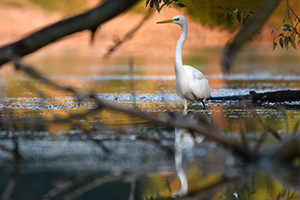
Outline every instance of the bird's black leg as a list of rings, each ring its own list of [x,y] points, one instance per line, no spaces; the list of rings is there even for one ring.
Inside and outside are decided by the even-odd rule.
[[[201,101],[203,105],[203,109],[204,111],[206,107],[204,101],[202,99]]]

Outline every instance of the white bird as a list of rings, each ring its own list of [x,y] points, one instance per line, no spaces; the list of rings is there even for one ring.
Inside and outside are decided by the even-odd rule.
[[[192,101],[201,101],[203,105],[203,109],[205,109],[205,105],[204,100],[210,97],[210,92],[211,90],[208,81],[201,71],[198,70],[191,66],[187,65],[183,65],[182,60],[182,47],[186,40],[188,29],[188,25],[187,21],[185,17],[181,15],[178,15],[170,19],[157,22],[157,24],[168,23],[174,23],[180,25],[182,30],[181,35],[178,41],[176,46],[175,61],[175,67],[176,81],[175,86],[176,92],[179,97],[184,100],[184,114],[188,113],[187,112],[187,100]]]

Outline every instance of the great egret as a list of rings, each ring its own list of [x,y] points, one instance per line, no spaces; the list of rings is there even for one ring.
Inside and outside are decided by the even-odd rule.
[[[175,67],[176,81],[175,86],[176,92],[180,98],[184,100],[184,114],[188,113],[187,112],[187,100],[192,101],[201,101],[203,105],[203,109],[205,109],[205,105],[204,100],[210,97],[210,92],[211,90],[208,81],[203,74],[203,73],[191,66],[187,65],[183,65],[182,60],[182,47],[186,40],[188,29],[188,25],[187,21],[185,17],[181,15],[178,15],[170,19],[157,22],[157,24],[168,23],[174,23],[180,25],[182,30],[181,35],[178,41],[176,46],[175,61]]]

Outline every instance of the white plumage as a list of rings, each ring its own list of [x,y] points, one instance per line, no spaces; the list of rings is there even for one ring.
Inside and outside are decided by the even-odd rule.
[[[185,17],[181,15],[177,15],[171,19],[157,22],[158,24],[165,23],[174,23],[180,25],[182,30],[181,35],[178,41],[176,46],[175,57],[175,67],[176,81],[175,86],[177,95],[184,100],[184,114],[188,113],[187,112],[187,100],[192,101],[201,101],[205,110],[205,105],[204,100],[210,97],[210,92],[211,90],[208,81],[205,77],[202,72],[198,70],[191,66],[182,64],[182,47],[186,40],[188,28],[187,21]]]

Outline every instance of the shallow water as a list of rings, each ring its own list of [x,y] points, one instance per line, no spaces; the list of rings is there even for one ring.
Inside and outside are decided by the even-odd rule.
[[[223,181],[221,177],[232,166],[239,161],[215,143],[206,140],[198,145],[187,132],[184,145],[174,147],[175,131],[171,128],[155,126],[143,119],[115,111],[104,109],[85,118],[77,119],[67,123],[40,125],[16,124],[13,128],[0,125],[0,147],[13,150],[16,145],[13,138],[18,137],[18,149],[23,159],[18,168],[18,173],[12,173],[16,170],[12,162],[12,154],[4,150],[0,152],[0,158],[3,164],[1,173],[0,192],[5,192],[12,179],[17,181],[10,197],[25,199],[47,197],[73,199],[92,199],[96,196],[103,196],[109,199],[128,199],[133,181],[137,183],[134,190],[135,199],[148,199],[172,196],[183,184],[178,176],[179,172],[175,156],[182,155],[182,168],[187,179],[189,192],[197,191]],[[128,107],[133,107],[134,103],[141,109],[153,113],[170,113],[182,110],[182,101],[176,94],[174,86],[175,78],[172,62],[150,61],[136,58],[134,66],[134,91],[132,91],[131,78],[129,74],[128,59],[121,59],[116,64],[111,61],[90,60],[75,58],[69,62],[67,58],[53,59],[28,59],[40,71],[52,80],[65,86],[69,85],[83,92],[94,92],[102,99]],[[265,57],[247,52],[241,55],[231,75],[223,76],[218,63],[218,58],[215,54],[205,57],[196,57],[186,58],[186,62],[201,70],[209,80],[213,96],[246,95],[249,91],[264,92],[300,88],[300,69],[296,68],[299,60],[294,58]],[[11,118],[41,117],[49,120],[88,110],[97,106],[92,100],[86,100],[78,104],[74,95],[54,89],[21,73],[13,71],[8,66],[1,71],[2,87],[0,110],[0,117]],[[207,110],[204,112],[208,119],[216,125],[222,133],[239,140],[243,131],[250,146],[258,140],[265,128],[253,113],[252,108],[275,132],[284,137],[295,127],[299,119],[299,102],[286,102],[282,104],[270,103],[260,107],[250,108],[246,104],[234,101],[207,101]],[[250,179],[242,184],[230,183],[211,194],[210,199],[276,199],[280,193],[282,199],[295,191],[260,170],[250,170]],[[138,173],[136,177],[117,178],[113,176],[119,170],[128,173]],[[189,103],[189,112],[202,112],[202,106],[195,103]],[[269,135],[263,149],[268,150],[277,141]],[[82,193],[77,191],[94,181],[99,183]],[[71,185],[65,187],[58,184],[65,184],[71,179]],[[99,126],[103,127],[96,131],[90,127]],[[280,108],[284,105],[289,105],[286,110]],[[295,194],[292,199],[298,199],[299,195]],[[113,190],[120,191],[116,195]]]

